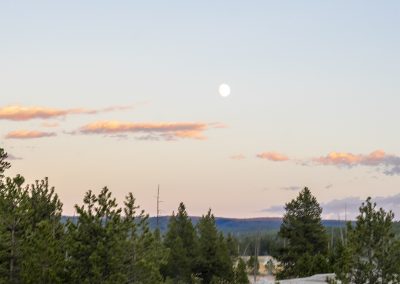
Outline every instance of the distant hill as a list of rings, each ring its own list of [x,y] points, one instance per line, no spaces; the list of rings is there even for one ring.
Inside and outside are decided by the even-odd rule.
[[[269,217],[255,218],[247,218],[243,219],[237,218],[232,218],[216,217],[216,224],[218,229],[224,233],[243,234],[247,234],[259,232],[272,231],[278,231],[282,222],[282,218]],[[322,223],[327,227],[339,227],[340,225],[344,226],[344,222],[336,220],[323,220]],[[159,227],[162,232],[166,231],[168,223],[169,216],[160,216],[159,219]],[[156,229],[156,217],[151,217],[149,221],[152,229]],[[201,217],[191,217],[193,224],[196,224]]]
[[[282,220],[281,218],[268,217],[239,219],[240,218],[232,218],[216,217],[216,224],[218,229],[224,233],[243,234],[249,234],[258,232],[275,231],[279,230]],[[159,227],[162,233],[167,230],[168,223],[170,216],[159,216]],[[324,226],[329,227],[339,227],[340,225],[344,226],[344,221],[332,220],[322,220]],[[149,218],[150,228],[154,230],[157,226],[157,219],[158,218],[154,217]],[[200,217],[193,216],[191,217],[193,224],[197,224],[200,218]],[[63,219],[64,223],[68,218],[73,218],[76,222],[77,217],[70,217],[64,216]]]

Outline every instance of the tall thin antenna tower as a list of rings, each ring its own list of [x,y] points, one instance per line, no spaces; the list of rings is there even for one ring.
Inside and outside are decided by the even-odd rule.
[[[159,204],[160,206],[160,202],[159,195],[160,187],[158,184],[157,193],[157,214],[156,212],[157,216],[156,219],[157,229],[159,229],[159,218],[160,208]]]

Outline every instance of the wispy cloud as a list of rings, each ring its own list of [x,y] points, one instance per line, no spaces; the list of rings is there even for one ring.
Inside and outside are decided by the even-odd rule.
[[[108,135],[113,134],[132,133],[145,134],[145,136],[140,136],[139,139],[151,137],[151,139],[155,139],[174,140],[180,138],[201,139],[206,139],[204,132],[211,128],[215,128],[213,124],[209,124],[200,122],[170,122],[148,123],[122,122],[118,121],[99,121],[85,125],[78,130],[75,134],[101,134]]]
[[[277,152],[264,152],[256,155],[258,158],[265,159],[267,160],[276,162],[285,161],[289,160],[288,156],[285,155]]]
[[[359,197],[346,197],[348,198],[336,199],[332,200],[325,203],[321,203],[321,207],[323,208],[323,218],[328,219],[339,219],[344,220],[345,217],[349,220],[354,220],[359,214],[359,208],[365,200]],[[386,211],[392,210],[395,214],[395,218],[398,220],[400,216],[400,194],[393,195],[384,197],[376,197],[372,198],[372,202],[376,202],[378,208],[382,207]],[[284,205],[275,205],[262,210],[264,212],[266,212],[274,216],[281,216],[285,213]]]
[[[299,191],[303,188],[299,186],[287,186],[285,187],[281,187],[282,190],[293,191]]]
[[[94,110],[81,108],[71,109],[62,109],[43,107],[34,106],[30,106],[10,105],[11,106],[0,107],[0,120],[4,120],[23,121],[35,119],[48,119],[60,117],[64,117],[68,115],[77,114],[95,114],[105,112],[117,111],[131,109],[134,107],[130,106],[116,106],[99,109]]]
[[[242,154],[237,154],[235,155],[230,156],[230,159],[235,160],[242,160],[247,158]]]
[[[341,152],[332,152],[325,156],[314,159],[314,162],[321,165],[330,165],[340,167],[347,167],[349,168],[362,165],[363,166],[378,167],[384,174],[389,175],[400,175],[400,157],[395,155],[386,154],[383,150],[377,150],[369,154],[357,154]]]
[[[56,133],[52,132],[33,131],[23,130],[16,130],[18,131],[13,131],[8,133],[5,137],[5,139],[31,139],[49,137],[56,136]]]

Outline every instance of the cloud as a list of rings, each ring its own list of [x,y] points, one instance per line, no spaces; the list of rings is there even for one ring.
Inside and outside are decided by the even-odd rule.
[[[287,186],[285,187],[281,187],[282,190],[293,191],[299,191],[303,188],[299,186]]]
[[[140,136],[139,139],[145,140],[150,137],[153,139],[175,140],[180,138],[201,139],[199,140],[206,139],[203,133],[211,127],[216,128],[209,124],[198,122],[171,122],[149,123],[119,122],[121,121],[99,121],[85,125],[73,134],[98,134],[111,135],[126,133],[132,133],[145,134],[144,136]]]
[[[359,208],[365,200],[359,197],[348,197],[341,199],[336,199],[322,204],[324,211],[324,215],[327,218],[338,218],[339,215],[341,219],[344,219],[346,213],[347,219],[355,219],[359,214]],[[372,198],[372,201],[377,203],[377,208],[381,207],[386,211],[392,210],[395,214],[396,219],[399,219],[400,215],[400,194],[393,195],[384,197],[376,197]]]
[[[274,152],[265,152],[255,155],[259,158],[277,162],[280,161],[286,161],[290,159],[285,155],[280,153]]]
[[[230,159],[235,160],[242,160],[246,158],[243,154],[238,154],[230,156]]]
[[[5,137],[5,139],[29,139],[40,138],[56,136],[56,133],[52,132],[31,131],[29,131],[23,130],[19,130],[17,131],[13,131],[8,133]]]
[[[101,109],[93,110],[81,108],[71,109],[62,109],[42,107],[32,106],[9,105],[11,106],[0,107],[0,120],[4,120],[23,121],[35,119],[48,119],[60,117],[64,117],[68,115],[75,114],[95,114],[105,112],[117,111],[131,109],[133,106],[115,106]]]
[[[325,203],[321,203],[321,207],[323,208],[322,217],[325,219],[339,219],[343,220],[347,217],[347,220],[354,220],[359,214],[359,207],[366,200],[359,197],[346,197],[348,198],[336,199],[332,200]],[[400,214],[400,194],[393,195],[384,197],[376,197],[372,198],[372,201],[377,203],[377,208],[381,207],[386,211],[392,210],[394,212],[396,220],[399,220]],[[276,216],[282,216],[285,212],[283,205],[275,205],[262,210],[262,211],[270,214]]]
[[[381,150],[377,150],[366,155],[360,154],[356,154],[340,152],[330,152],[327,156],[321,157],[314,159],[314,162],[321,165],[331,165],[339,167],[347,167],[349,168],[362,165],[363,166],[381,167],[380,169],[384,174],[389,175],[400,175],[400,157],[395,155],[390,155]]]

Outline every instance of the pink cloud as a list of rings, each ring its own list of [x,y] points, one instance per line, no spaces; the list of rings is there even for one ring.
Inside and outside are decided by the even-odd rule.
[[[151,134],[154,138],[162,138],[166,140],[171,140],[179,138],[202,139],[206,139],[203,133],[211,127],[210,124],[198,122],[171,122],[149,123],[119,122],[121,121],[100,121],[88,124],[80,128],[78,132],[84,134],[110,134],[133,133]]]
[[[400,174],[400,157],[398,156],[385,153],[383,150],[377,150],[368,154],[357,154],[342,152],[332,152],[325,156],[314,159],[314,162],[321,165],[331,165],[341,167],[351,167],[363,165],[364,166],[371,166],[380,167],[384,174],[389,175],[396,175]]]
[[[383,162],[388,155],[383,151],[381,150],[378,150],[366,155],[341,152],[330,152],[327,156],[314,159],[318,163],[324,165],[340,165],[345,166],[368,165],[378,165]]]
[[[13,131],[8,133],[5,137],[7,139],[31,139],[49,137],[56,136],[56,133],[51,132],[31,131],[21,130],[17,130],[19,131]]]
[[[278,162],[283,161],[287,161],[289,160],[288,156],[285,155],[280,153],[274,152],[264,152],[256,155],[258,156],[256,157],[263,159],[265,159],[271,161]]]
[[[103,112],[107,112],[124,110],[133,108],[130,106],[116,106],[95,110],[85,109],[81,108],[71,109],[62,109],[42,107],[32,106],[28,107],[17,105],[9,105],[11,106],[0,107],[0,119],[6,120],[23,121],[34,119],[49,119],[53,118],[62,117],[73,114],[95,114]]]

